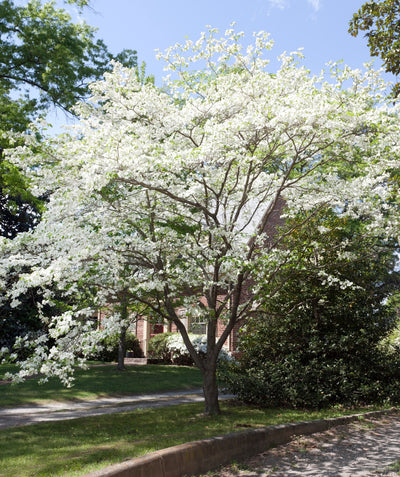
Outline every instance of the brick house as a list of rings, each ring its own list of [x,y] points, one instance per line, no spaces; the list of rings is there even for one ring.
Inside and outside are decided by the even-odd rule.
[[[166,332],[178,332],[176,325],[173,323],[163,323],[157,324],[151,323],[144,317],[142,317],[137,319],[130,329],[135,334],[139,341],[144,356],[147,357],[148,342],[155,335]],[[206,333],[206,323],[197,322],[192,324],[189,319],[184,316],[185,311],[183,308],[178,310],[178,314],[182,315],[181,320],[190,333],[202,335]],[[225,349],[230,352],[234,352],[236,350],[237,346],[238,333],[241,323],[237,323],[224,345]],[[217,327],[217,338],[221,336],[224,329],[224,324],[219,320]],[[220,295],[221,300],[226,296]]]

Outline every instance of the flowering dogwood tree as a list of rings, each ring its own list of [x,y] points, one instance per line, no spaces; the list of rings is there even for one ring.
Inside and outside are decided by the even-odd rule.
[[[76,130],[64,137],[50,154],[43,156],[41,168],[33,168],[39,192],[43,186],[54,190],[46,214],[36,231],[20,240],[40,241],[52,252],[45,254],[33,253],[34,272],[23,277],[18,286],[45,284],[47,275],[64,290],[79,289],[78,275],[87,273],[85,264],[97,260],[103,281],[115,281],[160,318],[175,324],[204,380],[205,410],[211,415],[219,412],[216,366],[218,355],[236,323],[257,310],[253,294],[242,294],[249,281],[257,287],[257,278],[252,273],[255,263],[263,262],[264,279],[274,272],[288,252],[279,248],[280,234],[268,237],[268,226],[277,207],[284,201],[286,215],[301,210],[310,215],[320,206],[333,208],[337,213],[368,217],[370,231],[378,227],[394,234],[398,224],[385,200],[389,193],[390,168],[396,165],[400,139],[397,107],[385,104],[385,86],[376,72],[368,67],[364,73],[332,65],[328,77],[312,75],[302,66],[300,52],[281,55],[278,72],[271,74],[267,56],[273,44],[265,33],[256,34],[254,43],[245,48],[243,35],[230,29],[219,39],[217,30],[210,30],[197,41],[176,45],[160,55],[171,74],[162,90],[151,84],[140,84],[134,72],[117,64],[103,81],[93,84],[91,103],[78,106],[81,121]],[[178,311],[184,309],[188,317],[207,322],[207,350],[199,354],[194,347]],[[50,323],[56,341],[66,339],[72,326],[85,328],[84,311],[59,318]],[[21,164],[27,164],[29,152],[20,149]],[[217,338],[217,320],[225,323],[223,334]]]
[[[33,288],[42,289],[42,298],[38,304],[38,312],[48,330],[47,336],[43,335],[32,341],[26,338],[17,342],[17,349],[26,344],[37,351],[24,362],[20,378],[40,371],[48,376],[53,375],[60,377],[65,384],[71,384],[76,356],[89,357],[102,346],[102,341],[109,335],[120,334],[120,348],[125,348],[125,332],[138,315],[144,315],[146,307],[136,301],[130,290],[130,284],[135,276],[135,272],[123,258],[123,249],[119,248],[118,239],[101,229],[100,221],[94,227],[82,210],[76,215],[65,209],[63,216],[54,217],[54,223],[48,217],[45,223],[40,224],[34,234],[22,234],[13,241],[4,241],[2,249],[3,276],[12,272],[19,277],[19,281],[3,296],[14,299],[12,305],[18,305],[20,295]],[[45,313],[43,306],[54,304],[54,300],[61,300],[64,304],[65,312],[50,319]],[[96,310],[103,310],[108,318],[102,320],[100,330]],[[125,352],[120,350],[118,360],[118,370],[124,369],[123,359]]]

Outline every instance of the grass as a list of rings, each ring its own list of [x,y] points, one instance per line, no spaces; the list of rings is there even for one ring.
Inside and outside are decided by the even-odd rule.
[[[223,414],[215,418],[203,416],[203,403],[140,410],[129,412],[33,425],[8,429],[0,431],[0,477],[54,477],[58,476],[69,477],[77,476],[163,448],[195,440],[267,425],[331,417],[362,411],[362,409],[345,410],[338,407],[328,410],[312,412],[282,409],[262,409],[225,402],[221,404]],[[77,370],[75,386],[69,389],[65,388],[55,378],[40,386],[35,378],[20,385],[0,385],[0,408],[49,401],[92,399],[97,397],[147,393],[174,390],[201,388],[201,375],[196,368],[152,365],[129,367],[123,372],[118,372],[115,366],[103,366],[91,367],[87,370]],[[0,378],[6,371],[13,371],[9,366],[0,365]]]
[[[68,477],[77,476],[160,449],[194,440],[275,424],[331,417],[362,411],[361,409],[347,411],[336,409],[309,412],[298,410],[276,409],[260,409],[248,406],[240,406],[224,401],[221,406],[223,414],[213,419],[202,414],[204,404],[198,403],[154,409],[143,409],[132,412],[48,423],[44,423],[0,431],[0,477],[24,477],[31,476],[42,477],[59,476]]]
[[[400,460],[397,461],[386,468],[385,471],[396,472],[399,476],[400,474]],[[387,473],[389,472],[384,472]]]
[[[158,365],[128,366],[126,371],[118,372],[115,365],[109,366],[101,366],[91,367],[86,370],[78,369],[76,373],[76,379],[72,388],[65,388],[58,379],[52,378],[46,383],[38,385],[38,379],[32,379],[20,384],[0,385],[0,407],[11,407],[54,400],[63,401],[73,401],[89,399],[94,399],[98,397],[148,393],[178,390],[188,390],[202,387],[201,374],[197,368]],[[15,371],[17,368],[7,365],[0,365],[0,379],[7,372]]]

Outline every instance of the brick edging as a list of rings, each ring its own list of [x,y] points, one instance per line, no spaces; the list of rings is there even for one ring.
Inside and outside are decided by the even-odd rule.
[[[277,425],[239,432],[187,443],[171,447],[154,452],[142,457],[135,458],[85,475],[84,477],[178,477],[198,475],[228,464],[233,461],[244,459],[265,451],[271,447],[288,442],[293,437],[297,435],[305,435],[325,431],[332,427],[349,423],[360,418],[376,417],[394,412],[398,409],[382,410],[333,418]]]

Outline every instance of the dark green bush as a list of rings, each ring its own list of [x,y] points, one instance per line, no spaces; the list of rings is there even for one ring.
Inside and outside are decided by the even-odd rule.
[[[93,354],[91,358],[97,360],[107,362],[113,362],[118,360],[119,334],[107,337],[103,343],[104,347],[103,349]],[[135,335],[131,332],[127,332],[125,344],[126,344],[126,351],[133,351],[134,357],[142,357],[142,351],[140,347],[139,341]]]
[[[392,386],[400,381],[400,365],[398,353],[391,353],[380,345],[380,341],[392,326],[389,310],[371,306],[362,292],[358,289],[359,299],[348,296],[351,307],[347,305],[342,292],[337,290],[336,295],[316,313],[315,308],[310,310],[306,307],[285,317],[269,316],[251,319],[241,340],[241,355],[237,362],[227,366],[222,370],[220,378],[230,391],[238,395],[244,401],[264,406],[321,407],[337,404],[353,405],[391,402],[395,404],[400,402],[400,386]]]
[[[148,357],[150,360],[166,364],[171,364],[172,362],[171,352],[168,347],[168,338],[174,333],[162,333],[154,335],[149,341],[148,344]]]
[[[127,331],[126,336],[126,351],[129,351],[133,352],[133,356],[138,358],[143,356],[143,354],[138,338],[132,333]]]
[[[390,299],[399,289],[400,277],[396,267],[396,244],[377,237],[364,237],[364,223],[341,219],[327,212],[290,237],[281,245],[291,251],[286,263],[273,278],[260,284],[259,302],[262,306],[259,315],[249,318],[241,336],[240,355],[236,363],[227,366],[220,372],[220,379],[226,387],[244,401],[264,406],[321,407],[337,404],[352,405],[390,402],[395,404],[400,402],[400,366],[398,354],[382,347],[382,342],[397,325],[396,313]],[[264,271],[260,265],[259,276],[263,277]]]
[[[291,355],[278,362],[264,361],[262,365],[244,370],[242,365],[237,363],[225,364],[220,371],[220,380],[224,386],[245,402],[254,404],[264,407],[277,407],[284,406],[298,408],[320,408],[336,404],[351,406],[373,404],[400,403],[400,391],[398,383],[400,379],[400,360],[383,356],[375,356],[379,363],[351,363],[338,359],[334,361],[311,360],[306,364],[299,364],[297,355]]]

